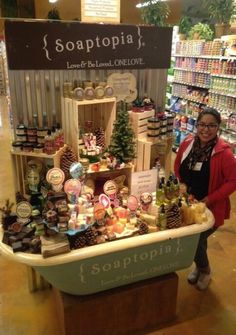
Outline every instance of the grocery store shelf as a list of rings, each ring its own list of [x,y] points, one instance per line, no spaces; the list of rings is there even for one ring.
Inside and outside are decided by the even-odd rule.
[[[211,87],[208,85],[204,85],[196,83],[183,82],[181,81],[173,80],[173,83],[181,84],[184,85],[197,87],[209,89]]]
[[[181,54],[178,54],[174,55],[174,57],[189,58],[197,58],[210,59],[229,60],[235,60],[236,58],[235,56],[228,56],[212,55],[187,55]]]
[[[220,95],[221,95],[229,97],[236,98],[236,95],[231,93],[227,93],[214,90],[215,89],[211,89],[210,88],[209,93]]]
[[[236,75],[224,74],[219,74],[211,73],[211,76],[214,77],[218,77],[230,79],[235,79],[236,81]]]
[[[210,71],[198,70],[194,69],[186,68],[175,67],[174,70],[178,70],[188,72],[200,73],[209,74],[210,76]]]
[[[193,99],[186,96],[179,95],[173,94],[171,94],[175,97],[181,98],[192,102],[194,102],[200,104],[206,105],[206,103]]]

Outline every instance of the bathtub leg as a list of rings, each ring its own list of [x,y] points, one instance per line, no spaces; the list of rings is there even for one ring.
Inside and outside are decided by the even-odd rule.
[[[37,284],[36,271],[31,267],[27,266],[27,271],[28,283],[29,291],[31,292],[35,292],[37,289]]]
[[[27,270],[28,284],[29,290],[31,293],[36,291],[38,290],[42,290],[50,288],[51,286],[36,270],[31,267],[27,266]]]

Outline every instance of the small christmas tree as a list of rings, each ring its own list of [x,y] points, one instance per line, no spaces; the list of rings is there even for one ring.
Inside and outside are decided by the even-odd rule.
[[[129,120],[129,115],[125,107],[125,103],[121,102],[118,108],[117,114],[117,118],[114,124],[113,131],[110,144],[108,148],[109,153],[117,159],[121,163],[129,163],[132,159],[136,157],[136,153],[135,136]]]

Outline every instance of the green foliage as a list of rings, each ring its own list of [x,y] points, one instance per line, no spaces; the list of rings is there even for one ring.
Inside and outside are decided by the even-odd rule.
[[[208,24],[200,23],[198,23],[192,27],[189,32],[189,36],[188,34],[189,39],[196,39],[196,34],[198,34],[198,39],[204,39],[207,41],[209,41],[213,39],[214,33]]]
[[[117,118],[115,122],[113,127],[113,131],[110,144],[108,148],[108,152],[113,156],[121,163],[127,163],[131,161],[136,157],[136,153],[134,133],[129,120],[129,114],[125,108],[125,104],[123,101],[118,108],[117,114]]]
[[[141,17],[146,24],[148,24],[158,26],[166,26],[166,20],[169,16],[170,12],[170,8],[167,2],[162,1],[160,2],[152,3],[152,1],[145,1],[145,0],[141,2],[147,2],[148,4],[147,6],[141,7]]]
[[[47,18],[51,20],[61,20],[59,12],[55,6],[53,9],[48,12]]]
[[[236,4],[234,0],[205,0],[205,6],[208,11],[211,18],[215,20],[215,23],[222,24],[228,24],[233,17],[236,13]]]
[[[192,21],[190,17],[186,16],[182,16],[179,23],[179,33],[182,34],[186,34],[186,36],[189,32],[192,26]]]

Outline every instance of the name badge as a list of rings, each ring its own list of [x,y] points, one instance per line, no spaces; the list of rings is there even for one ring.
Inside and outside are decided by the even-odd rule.
[[[203,162],[202,164],[202,162],[197,162],[194,167],[193,170],[196,171],[200,171],[202,167]]]

